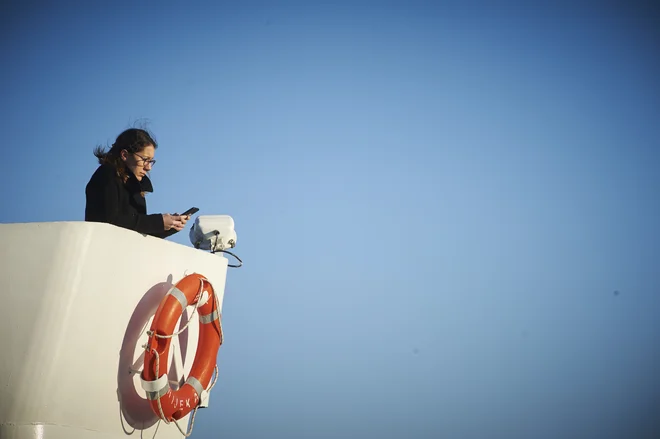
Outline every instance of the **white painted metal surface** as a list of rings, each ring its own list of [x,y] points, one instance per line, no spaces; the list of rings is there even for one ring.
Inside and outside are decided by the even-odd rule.
[[[133,437],[168,439],[183,437],[175,426],[158,421],[148,404],[137,373],[131,372],[131,367],[142,368],[141,346],[146,340],[146,331],[160,301],[171,285],[192,272],[202,273],[211,281],[222,305],[228,261],[225,257],[105,224],[78,222],[0,224],[0,301],[0,439],[115,439]],[[196,347],[198,330],[195,316],[187,331],[174,344],[169,361],[171,382],[180,381],[190,370]],[[186,417],[180,423],[185,430],[188,421]],[[197,415],[198,419],[206,414],[202,409]]]

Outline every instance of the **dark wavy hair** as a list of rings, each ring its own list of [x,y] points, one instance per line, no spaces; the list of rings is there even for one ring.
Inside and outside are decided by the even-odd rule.
[[[145,129],[137,128],[131,128],[122,132],[116,139],[108,151],[105,147],[99,146],[94,147],[94,155],[97,157],[99,164],[108,164],[112,165],[116,168],[118,176],[125,182],[128,179],[127,168],[121,158],[121,151],[126,150],[130,153],[139,153],[145,148],[149,146],[158,147],[153,135]]]

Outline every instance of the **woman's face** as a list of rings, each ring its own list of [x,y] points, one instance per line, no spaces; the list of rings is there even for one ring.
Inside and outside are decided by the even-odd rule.
[[[133,173],[139,182],[151,169],[154,163],[155,149],[152,144],[135,153],[130,153],[124,149],[122,152],[122,158],[127,166]]]

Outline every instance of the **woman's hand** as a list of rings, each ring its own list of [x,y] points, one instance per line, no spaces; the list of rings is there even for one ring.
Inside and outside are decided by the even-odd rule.
[[[164,226],[165,230],[169,230],[173,228],[178,231],[182,230],[185,226],[185,225],[189,217],[185,216],[168,214],[162,214]]]

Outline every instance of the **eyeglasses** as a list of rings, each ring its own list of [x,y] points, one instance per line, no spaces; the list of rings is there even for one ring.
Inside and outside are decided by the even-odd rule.
[[[145,164],[145,165],[148,164],[153,167],[155,165],[156,161],[155,159],[150,159],[143,157],[140,155],[136,153],[133,154],[135,155],[141,159]]]

